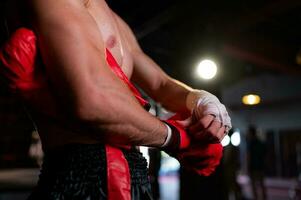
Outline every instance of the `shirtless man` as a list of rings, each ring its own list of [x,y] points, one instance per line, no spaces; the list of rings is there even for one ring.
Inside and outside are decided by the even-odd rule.
[[[105,167],[106,163],[105,144],[121,147],[125,145],[136,146],[167,147],[173,145],[172,141],[176,134],[172,125],[163,122],[150,114],[142,107],[126,84],[111,70],[106,57],[109,51],[127,77],[142,88],[148,95],[172,112],[191,112],[190,118],[181,124],[189,131],[192,140],[219,142],[231,127],[230,119],[225,108],[214,95],[204,91],[196,90],[170,77],[162,71],[156,63],[143,52],[128,25],[110,9],[104,0],[28,0],[26,8],[29,17],[29,27],[33,29],[37,36],[40,51],[50,83],[50,89],[56,103],[56,116],[47,117],[35,113],[34,117],[37,122],[45,154],[45,158],[38,186],[30,199],[107,199],[106,172]],[[122,150],[129,164],[131,175],[131,185],[132,199],[149,199],[149,185],[145,160],[135,148]]]

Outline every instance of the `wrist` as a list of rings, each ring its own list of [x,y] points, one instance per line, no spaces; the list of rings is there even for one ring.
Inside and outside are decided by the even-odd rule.
[[[199,90],[195,89],[191,91],[190,91],[187,96],[186,99],[186,107],[191,111],[198,106],[200,105],[198,104],[208,104],[209,102],[220,103],[219,99],[214,95],[204,90]]]
[[[167,142],[164,142],[165,145],[163,147],[163,145],[161,146],[162,150],[163,150],[170,154],[174,154],[174,153],[179,151],[180,150],[188,147],[190,143],[190,140],[186,132],[183,128],[183,127],[178,124],[175,120],[167,120],[163,121],[169,128],[171,131],[170,137]]]
[[[203,94],[202,90],[201,90],[194,89],[190,91],[186,97],[186,106],[189,111],[192,111],[197,105],[198,101],[203,95]]]
[[[163,148],[167,146],[168,146],[169,142],[170,143],[172,135],[172,130],[169,125],[168,126],[165,122],[164,125],[166,126],[167,130],[167,135],[164,142],[161,146]]]
[[[178,151],[178,150],[180,146],[180,142],[181,138],[180,139],[180,134],[176,127],[175,127],[170,123],[169,123],[167,119],[167,121],[163,121],[163,122],[167,127],[167,135],[166,139],[164,143],[161,147],[163,151],[169,152],[169,153]]]

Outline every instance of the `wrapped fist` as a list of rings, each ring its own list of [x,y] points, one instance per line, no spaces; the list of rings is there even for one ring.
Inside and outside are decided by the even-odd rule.
[[[198,140],[208,141],[215,143],[220,142],[232,127],[231,120],[225,107],[219,100],[216,96],[206,91],[202,90],[192,90],[188,95],[186,99],[186,104],[188,109],[192,111],[191,117],[191,121],[188,129],[192,137]]]

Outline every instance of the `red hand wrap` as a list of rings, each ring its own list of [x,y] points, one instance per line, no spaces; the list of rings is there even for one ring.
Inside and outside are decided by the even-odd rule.
[[[223,148],[221,144],[206,144],[202,145],[192,146],[187,149],[182,151],[177,154],[177,158],[183,167],[185,168],[193,171],[200,175],[207,176],[211,175],[215,170],[216,168],[220,163],[223,153]]]
[[[168,125],[169,125],[172,130],[172,133],[171,140],[168,146],[169,149],[177,151],[183,149],[187,148],[190,144],[190,139],[187,134],[186,132],[181,125],[174,120],[166,120],[162,122],[164,122]]]
[[[195,172],[200,175],[204,176],[208,176],[212,174],[220,163],[223,153],[223,148],[221,144],[197,144],[192,141],[182,126],[174,120],[166,120],[165,122],[174,128],[172,137],[179,139],[177,143],[172,141],[170,144],[174,146],[168,147],[164,150],[171,155],[178,159],[182,166],[187,169]],[[170,119],[183,119],[183,116],[188,116],[185,114],[177,114]],[[177,149],[173,147],[177,145]],[[176,139],[171,139],[176,141]]]

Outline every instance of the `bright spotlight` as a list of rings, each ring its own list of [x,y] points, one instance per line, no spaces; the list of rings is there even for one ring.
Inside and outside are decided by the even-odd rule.
[[[243,104],[248,105],[254,105],[259,104],[261,100],[260,96],[253,94],[250,94],[243,96],[242,100]]]
[[[197,67],[197,73],[201,78],[206,79],[206,80],[211,79],[216,75],[217,71],[217,67],[215,63],[213,61],[209,60],[205,60],[201,61]]]
[[[235,131],[231,136],[231,144],[234,146],[239,146],[241,141],[240,134],[238,131]]]
[[[230,137],[227,135],[226,135],[221,142],[222,146],[224,147],[228,145],[229,145],[230,141]]]

